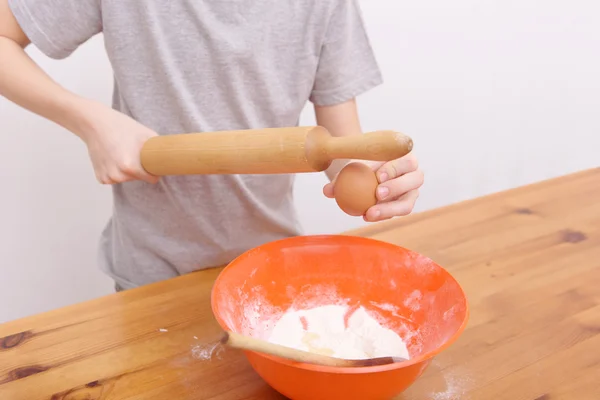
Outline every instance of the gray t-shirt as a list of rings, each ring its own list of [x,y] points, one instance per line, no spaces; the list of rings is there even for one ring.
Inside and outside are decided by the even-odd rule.
[[[308,101],[321,105],[331,105],[347,101],[381,83],[382,79],[364,28],[357,0],[9,0],[9,4],[22,28],[34,45],[51,58],[65,58],[94,35],[103,33],[107,53],[114,71],[114,107],[162,135],[178,133],[293,126],[298,124],[301,111]],[[266,242],[301,234],[293,204],[293,175],[166,176],[156,185],[136,181],[114,185],[114,212],[100,239],[100,266],[124,289],[169,278],[203,268],[225,264],[248,249]]]

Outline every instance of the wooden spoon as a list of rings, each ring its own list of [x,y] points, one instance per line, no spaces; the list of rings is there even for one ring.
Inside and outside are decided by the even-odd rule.
[[[351,360],[332,357],[290,348],[247,336],[232,332],[225,332],[221,340],[222,344],[232,348],[263,353],[299,362],[324,366],[341,367],[361,367],[376,366],[406,361],[406,359],[399,357],[380,357],[376,358]]]

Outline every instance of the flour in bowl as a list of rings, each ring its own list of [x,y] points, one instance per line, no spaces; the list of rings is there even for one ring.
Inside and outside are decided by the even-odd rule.
[[[305,310],[291,310],[285,313],[275,326],[268,340],[272,343],[297,349],[339,358],[350,359],[362,359],[391,356],[409,359],[409,354],[405,343],[396,333],[382,326],[361,307],[352,313],[345,324],[348,307],[336,305],[327,305]]]

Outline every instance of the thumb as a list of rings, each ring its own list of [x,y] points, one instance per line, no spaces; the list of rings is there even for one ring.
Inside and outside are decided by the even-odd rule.
[[[326,197],[330,198],[334,198],[334,190],[333,192],[334,185],[334,181],[326,184],[323,188],[323,193]]]

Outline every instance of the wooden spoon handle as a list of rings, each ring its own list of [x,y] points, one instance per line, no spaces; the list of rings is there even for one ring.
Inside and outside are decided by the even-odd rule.
[[[340,359],[303,351],[275,344],[265,341],[231,332],[226,332],[221,341],[225,346],[242,350],[251,351],[268,354],[274,356],[291,360],[302,363],[306,363],[326,366],[341,367],[349,367],[354,366],[354,362],[351,360]]]
[[[325,144],[325,149],[326,153],[330,159],[352,159],[378,161],[390,161],[404,156],[412,150],[413,146],[413,142],[411,138],[403,134],[392,131],[376,131],[361,135],[357,135],[342,137],[332,137],[327,140]]]

